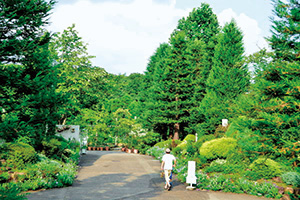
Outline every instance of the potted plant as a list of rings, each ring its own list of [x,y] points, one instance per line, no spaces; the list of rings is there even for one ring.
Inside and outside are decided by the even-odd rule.
[[[132,145],[130,144],[128,144],[126,152],[128,153],[132,153]]]
[[[126,148],[123,144],[121,147],[121,151],[123,152],[126,151]]]
[[[95,152],[96,148],[96,142],[94,141],[91,142],[92,150],[94,150]]]
[[[92,149],[91,145],[92,145],[90,141],[88,144],[87,150],[88,148],[88,151],[91,151]]]

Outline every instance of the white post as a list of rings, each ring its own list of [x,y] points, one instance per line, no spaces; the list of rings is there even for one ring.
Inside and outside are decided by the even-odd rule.
[[[197,142],[198,136],[197,132],[195,135],[195,142]]]
[[[223,127],[227,127],[228,125],[228,119],[222,119],[222,125]]]
[[[188,161],[188,174],[186,178],[186,183],[188,183],[191,185],[186,188],[188,190],[193,190],[196,188],[192,186],[192,184],[196,184],[196,181],[197,177],[195,175],[196,165],[195,161]]]

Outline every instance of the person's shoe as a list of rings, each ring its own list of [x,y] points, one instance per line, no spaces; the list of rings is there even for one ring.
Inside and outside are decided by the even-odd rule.
[[[168,190],[169,192],[171,190],[172,186],[173,185],[169,185]]]

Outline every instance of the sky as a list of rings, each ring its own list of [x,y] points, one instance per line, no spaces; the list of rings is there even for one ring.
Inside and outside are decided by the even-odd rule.
[[[268,48],[265,38],[271,35],[270,31],[271,25],[270,18],[272,14],[273,5],[271,0],[57,0],[49,20],[50,25],[46,28],[52,32],[61,32],[73,24],[84,42],[88,44],[88,54],[96,57],[91,60],[93,65],[104,68],[108,73],[118,74],[145,73],[149,59],[154,53],[161,43],[167,43],[171,34],[176,27],[179,19],[188,16],[193,9],[201,6],[201,3],[208,3],[217,16],[221,26],[230,21],[233,17],[244,34],[244,44],[246,55],[256,52],[263,48]]]

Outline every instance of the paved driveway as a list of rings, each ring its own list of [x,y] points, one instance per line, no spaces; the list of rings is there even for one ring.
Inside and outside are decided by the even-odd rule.
[[[88,151],[86,155],[83,155],[80,163],[81,167],[79,171],[78,176],[74,183],[71,187],[47,190],[33,193],[27,196],[29,200],[42,200],[46,199],[57,200],[87,200],[91,199],[95,200],[110,199],[123,199],[129,200],[142,199],[165,200],[171,199],[176,200],[186,199],[187,200],[193,199],[202,200],[266,200],[266,198],[260,198],[253,196],[247,195],[205,191],[187,191],[184,184],[174,181],[174,186],[171,191],[167,191],[163,190],[164,182],[160,175],[160,163],[149,156],[133,154],[129,154],[121,152],[105,151]]]

